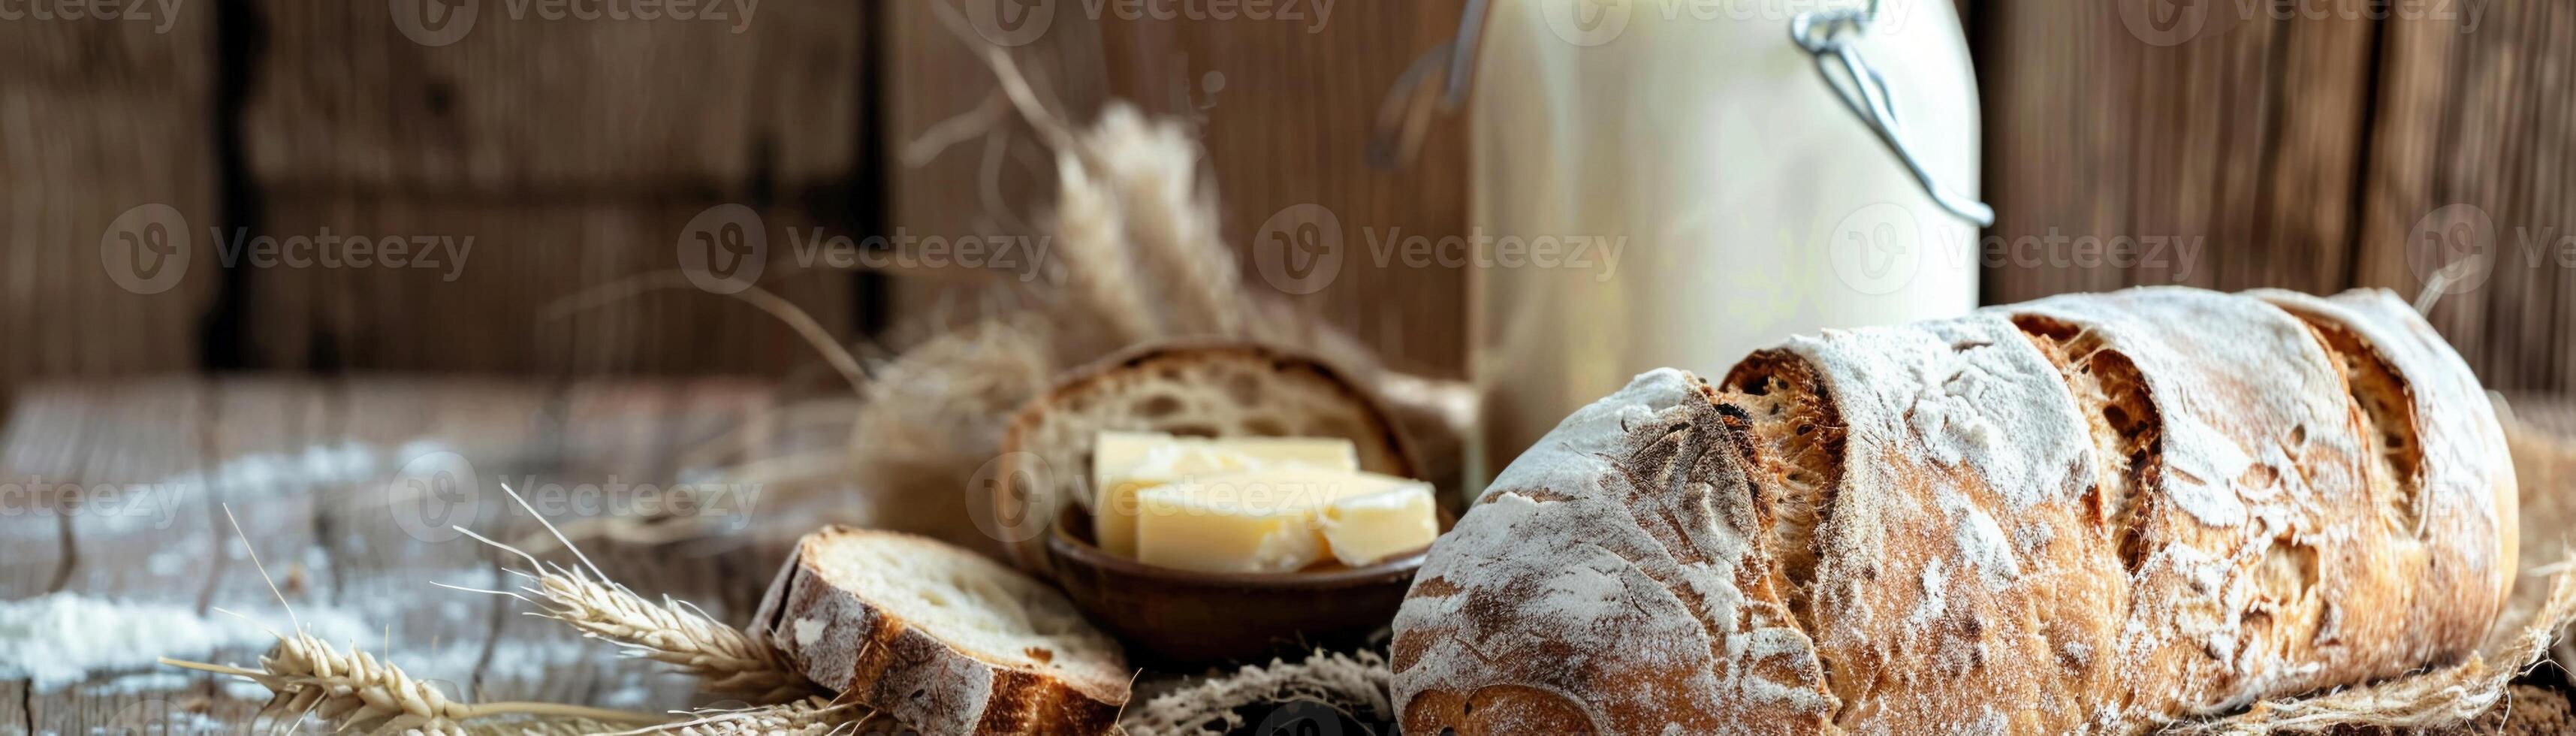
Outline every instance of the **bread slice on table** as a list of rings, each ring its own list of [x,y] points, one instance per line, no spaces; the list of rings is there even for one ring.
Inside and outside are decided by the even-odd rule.
[[[1429,556],[1393,626],[1394,697],[1406,733],[1515,734],[2140,733],[2255,702],[2392,677],[2465,657],[2492,626],[2513,566],[2515,502],[2491,408],[2464,365],[2413,314],[2370,292],[2324,299],[2161,288],[2051,298],[1950,319],[1802,337],[1752,355],[1716,384],[1667,368],[1575,413],[1503,472]]]
[[[964,548],[909,534],[835,526],[804,536],[765,596],[754,623],[805,675],[930,736],[1009,733],[1078,736],[1108,733],[1129,696],[1131,677],[1117,643],[1086,623],[1066,599],[1040,582]]]
[[[1009,423],[1002,445],[1002,471],[991,486],[992,532],[1007,542],[1013,558],[1026,569],[1045,571],[1044,535],[1067,503],[1089,507],[1094,502],[1090,458],[1098,431],[1145,431],[1204,437],[1269,436],[1339,437],[1354,441],[1362,470],[1410,478],[1419,476],[1417,463],[1397,426],[1372,395],[1322,361],[1263,346],[1243,343],[1180,343],[1146,347],[1075,372],[1020,410]]]

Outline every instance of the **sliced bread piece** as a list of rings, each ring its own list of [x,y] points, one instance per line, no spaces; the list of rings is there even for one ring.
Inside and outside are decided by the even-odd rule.
[[[1130,694],[1130,677],[1118,644],[1086,623],[1068,601],[1048,586],[975,553],[943,542],[902,533],[831,526],[803,537],[765,596],[754,623],[806,676],[931,736],[998,733],[1083,735],[1108,733]]]
[[[990,532],[1006,542],[1014,559],[1029,570],[1046,570],[1045,533],[1066,503],[1092,503],[1091,448],[1099,431],[1155,431],[1187,436],[1302,436],[1347,438],[1355,443],[1362,470],[1410,478],[1419,478],[1418,464],[1397,427],[1373,396],[1321,361],[1254,344],[1187,343],[1150,346],[1073,373],[1014,415],[1002,443],[1002,471],[992,484]]]

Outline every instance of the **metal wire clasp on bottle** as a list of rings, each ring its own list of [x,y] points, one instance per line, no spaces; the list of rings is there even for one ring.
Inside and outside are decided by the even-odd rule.
[[[1854,37],[1866,34],[1877,12],[1879,0],[1871,0],[1867,8],[1803,12],[1791,18],[1790,35],[1793,42],[1814,56],[1819,71],[1840,99],[1866,122],[1941,207],[1982,227],[1993,225],[1994,213],[1990,206],[1938,183],[1909,147],[1885,77],[1869,63],[1860,48],[1852,42]]]

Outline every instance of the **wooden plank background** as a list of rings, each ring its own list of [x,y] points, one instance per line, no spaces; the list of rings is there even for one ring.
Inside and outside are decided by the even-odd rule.
[[[2568,134],[2576,120],[2576,61],[2566,39],[2576,31],[2576,7],[2559,1],[2498,0],[2474,18],[2466,4],[2373,18],[2374,4],[2351,0],[2299,5],[2316,16],[2278,17],[2267,4],[2198,3],[2199,18],[2162,32],[2141,19],[2165,0],[2119,0],[2105,3],[1978,3],[1969,16],[1986,107],[1987,185],[2000,219],[1988,235],[2013,241],[2051,236],[2205,237],[2203,254],[2193,262],[2006,263],[1987,268],[1984,296],[1991,303],[2139,284],[2181,283],[2227,289],[2269,285],[2324,292],[2360,286],[2390,288],[2412,300],[2440,266],[2480,252],[2494,256],[2445,289],[2429,315],[2492,389],[2550,391],[2576,389],[2576,239],[2576,203],[2565,186],[2576,165]]]
[[[847,339],[903,342],[916,326],[969,312],[944,273],[854,274],[787,263],[787,228],[819,226],[837,234],[978,234],[993,218],[979,190],[980,140],[907,166],[901,154],[935,124],[981,105],[994,87],[977,56],[990,40],[943,26],[927,1],[773,0],[748,21],[548,21],[489,7],[453,44],[416,43],[384,4],[225,0],[158,21],[0,23],[0,341],[0,389],[32,378],[215,369],[422,371],[552,375],[777,373],[812,364],[810,351],[774,321],[731,300],[689,290],[657,292],[565,318],[546,310],[593,286],[676,267],[683,222],[715,204],[744,204],[760,214],[771,244],[769,285]],[[2367,0],[2296,4],[2316,17],[2274,17],[2263,3],[1962,3],[1983,89],[1987,182],[2001,242],[2061,236],[2052,253],[2085,238],[2197,238],[2192,260],[1990,262],[1983,296],[1995,302],[2148,283],[2331,290],[2384,285],[2412,297],[2433,267],[2480,248],[2497,257],[2442,298],[2432,317],[2496,388],[2567,391],[2576,377],[2576,201],[2566,196],[2576,7],[2548,0],[2498,0],[2475,17],[2375,17]],[[1250,273],[1260,222],[1289,205],[1322,204],[1350,227],[1444,236],[1466,232],[1463,121],[1437,121],[1419,160],[1392,173],[1366,167],[1366,136],[1381,95],[1409,61],[1449,36],[1462,1],[1336,4],[1326,20],[1089,18],[1089,4],[1057,3],[1043,30],[1006,47],[1077,120],[1114,98],[1200,119],[1224,233]],[[332,233],[473,236],[477,247],[456,280],[427,269],[226,268],[202,256],[169,291],[133,294],[102,273],[97,246],[121,213],[151,202],[170,205],[211,252],[209,227],[279,237]],[[1468,361],[1462,310],[1471,270],[1358,261],[1325,291],[1292,298],[1414,372],[1458,377]],[[1023,220],[1044,214],[1045,158],[1025,137],[1001,154],[1002,211]],[[2137,20],[2168,6],[2201,14],[2177,32]]]

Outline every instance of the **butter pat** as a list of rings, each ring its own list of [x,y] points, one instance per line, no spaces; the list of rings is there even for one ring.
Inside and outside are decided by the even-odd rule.
[[[1355,555],[1367,555],[1381,549],[1400,551],[1410,547],[1393,547],[1413,538],[1400,519],[1411,493],[1429,501],[1429,484],[1380,474],[1292,465],[1259,469],[1138,490],[1138,515],[1135,520],[1136,560],[1158,566],[1217,573],[1274,573],[1298,570],[1340,553],[1326,540],[1324,516],[1326,510],[1351,500],[1346,527]]]
[[[1246,470],[1259,466],[1260,461],[1250,455],[1201,443],[1170,443],[1156,446],[1134,466],[1105,475],[1098,488],[1094,508],[1094,536],[1099,546],[1110,553],[1131,558],[1136,556],[1136,524],[1139,512],[1138,495],[1140,491],[1200,476]]]
[[[1299,466],[1357,472],[1358,466],[1356,446],[1347,439],[1282,437],[1188,438],[1159,433],[1103,432],[1096,436],[1092,464],[1094,537],[1099,547],[1115,555],[1137,558],[1136,527],[1139,491],[1177,482],[1263,468]]]
[[[1438,535],[1437,511],[1431,486],[1426,483],[1415,483],[1399,489],[1335,499],[1323,506],[1319,515],[1319,526],[1331,555],[1346,566],[1359,567],[1377,563],[1395,555],[1427,547]]]
[[[1269,573],[1293,571],[1311,565],[1324,557],[1323,542],[1312,526],[1312,507],[1288,508],[1262,503],[1245,503],[1241,499],[1207,498],[1191,485],[1153,487],[1140,492],[1136,559],[1144,563],[1163,567],[1217,573]]]

